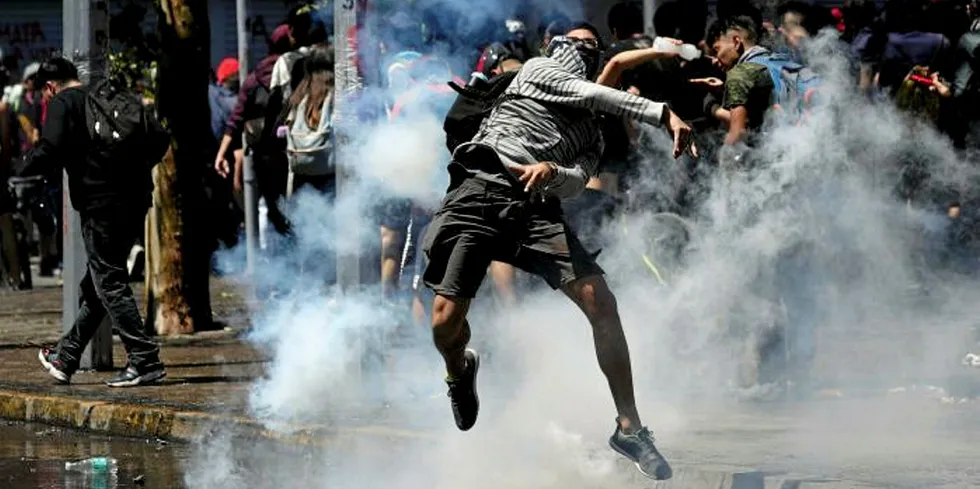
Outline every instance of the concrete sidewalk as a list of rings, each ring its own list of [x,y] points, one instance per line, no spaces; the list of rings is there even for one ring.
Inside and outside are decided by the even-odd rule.
[[[859,398],[848,396],[796,404],[721,406],[687,406],[680,410],[685,420],[684,427],[657,429],[661,445],[677,467],[671,482],[654,484],[633,478],[629,484],[643,487],[726,489],[884,487],[933,488],[980,487],[980,469],[974,463],[980,451],[980,403],[944,404],[926,392],[908,391],[897,395]],[[361,412],[339,413],[343,426],[297,426],[285,431],[272,431],[247,415],[246,404],[251,381],[261,376],[269,359],[239,338],[246,327],[246,305],[231,283],[215,281],[213,293],[216,317],[226,320],[227,330],[165,340],[162,353],[169,377],[160,385],[127,390],[113,390],[101,385],[114,372],[81,372],[69,386],[57,386],[37,364],[37,347],[57,339],[60,333],[60,288],[48,288],[20,294],[0,293],[0,419],[39,422],[118,435],[189,441],[208,434],[218,426],[232,427],[238,437],[323,446],[345,436],[367,436],[380,446],[390,443],[436,443],[433,433],[418,423]],[[120,344],[115,345],[117,363],[124,358]],[[623,467],[624,473],[635,474],[631,468]]]

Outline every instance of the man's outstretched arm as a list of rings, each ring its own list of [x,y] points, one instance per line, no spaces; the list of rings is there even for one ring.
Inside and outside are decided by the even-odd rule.
[[[573,75],[557,66],[533,65],[529,62],[532,68],[526,71],[527,75],[519,78],[514,92],[518,95],[549,103],[553,103],[605,113],[621,118],[626,118],[652,124],[665,126],[672,134],[674,139],[674,158],[680,156],[688,142],[691,128],[673,113],[664,103],[654,102],[638,96],[594,83]],[[539,63],[547,63],[551,60],[542,59]],[[696,154],[696,149],[692,147],[692,154]]]
[[[526,71],[527,75],[520,77],[517,91],[519,95],[549,103],[553,103],[600,112],[653,124],[660,124],[667,105],[591,82],[576,76],[556,66],[540,65],[532,65],[532,69]],[[539,63],[547,63],[551,60],[541,59]]]

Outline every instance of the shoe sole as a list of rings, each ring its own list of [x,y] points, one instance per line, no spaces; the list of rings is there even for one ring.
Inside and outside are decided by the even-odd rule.
[[[473,378],[472,391],[473,389],[474,400],[476,407],[476,412],[472,424],[468,427],[464,428],[457,425],[460,430],[465,432],[471,429],[476,424],[476,420],[479,414],[480,404],[477,386],[477,379],[480,366],[480,356],[475,350],[467,349],[466,351],[472,354],[474,359]]]
[[[646,472],[639,463],[636,458],[621,449],[610,440],[609,443],[610,447],[616,452],[622,456],[633,462],[638,471],[644,476],[653,480],[663,481],[671,479],[672,475],[672,468],[666,477],[661,478]]]
[[[166,377],[167,375],[166,371],[160,371],[144,375],[140,375],[129,381],[117,382],[106,381],[105,384],[110,387],[117,388],[138,387],[136,386],[148,385],[157,383]]]
[[[42,365],[47,371],[49,375],[55,379],[60,383],[65,384],[70,384],[70,377],[62,371],[58,369],[45,358],[43,351],[38,352],[38,357]]]

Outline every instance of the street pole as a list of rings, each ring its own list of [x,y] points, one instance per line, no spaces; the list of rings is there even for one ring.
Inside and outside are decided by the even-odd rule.
[[[358,25],[359,15],[366,6],[366,0],[336,0],[334,4],[335,88],[335,122],[337,130],[336,162],[337,182],[337,193],[335,211],[337,218],[337,234],[337,285],[343,292],[358,287],[361,283],[361,222],[356,210],[345,209],[353,204],[352,197],[355,191],[354,167],[351,141],[357,124],[358,112],[355,105],[358,93],[363,89],[363,80],[357,64],[358,54]],[[358,222],[350,222],[353,217]]]
[[[655,11],[655,0],[643,0],[644,32],[650,36],[655,36],[655,30],[653,22],[653,18]]]
[[[78,67],[81,81],[86,84],[93,84],[105,78],[107,71],[106,59],[109,37],[108,31],[109,17],[107,0],[63,0],[63,51],[66,57],[73,60]],[[80,215],[71,207],[67,172],[63,177],[63,303],[62,330],[67,333],[73,326],[78,312],[80,293],[80,282],[87,269],[87,258],[81,236]],[[113,368],[111,319],[107,315],[84,351],[80,360],[80,369],[108,370]]]
[[[252,277],[254,273],[258,256],[258,199],[253,156],[246,151],[243,164],[244,207],[246,234],[246,277]],[[247,31],[247,13],[246,0],[236,0],[236,13],[239,71],[239,80],[243,84],[248,75],[249,37]],[[246,149],[244,133],[242,139],[242,147]]]
[[[359,10],[365,8],[366,0],[334,0],[335,87],[335,114],[337,192],[334,209],[336,236],[334,240],[337,257],[337,285],[342,294],[355,290],[361,285],[361,235],[364,221],[353,197],[355,191],[354,158],[352,141],[359,117],[356,105],[358,94],[363,89],[363,81],[358,65],[358,32]],[[360,355],[359,362],[354,362],[350,375],[364,385],[370,384],[363,380],[366,372],[372,371],[370,364],[375,358],[375,352],[364,339],[362,335],[358,335],[354,345],[349,345]]]

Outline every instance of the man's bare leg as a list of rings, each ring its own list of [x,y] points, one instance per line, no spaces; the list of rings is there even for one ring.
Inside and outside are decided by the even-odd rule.
[[[490,276],[492,280],[499,298],[504,305],[509,306],[516,304],[517,298],[515,287],[516,275],[516,270],[513,265],[502,262],[492,261],[490,267]]]
[[[394,293],[398,287],[398,278],[400,266],[400,262],[402,255],[404,238],[403,233],[385,226],[381,226],[381,278],[382,294],[387,297]]]
[[[600,368],[607,379],[618,414],[618,420],[624,431],[629,432],[643,426],[638,413],[636,406],[629,350],[618,312],[616,300],[602,276],[581,279],[565,286],[562,291],[584,312],[592,327],[596,354]]]
[[[672,475],[672,468],[656,447],[651,433],[643,425],[636,408],[629,351],[617,308],[616,300],[602,276],[593,276],[578,280],[563,287],[563,291],[582,309],[592,325],[596,352],[600,367],[607,379],[618,414],[617,420],[618,426],[609,440],[611,448],[636,464],[642,474],[656,480],[669,479]]]
[[[464,352],[471,336],[469,325],[465,318],[472,300],[466,299],[453,298],[437,295],[433,301],[432,320],[433,339],[436,347],[444,359],[449,377],[456,378],[465,373]]]
[[[476,375],[479,368],[479,357],[475,351],[466,348],[471,336],[470,328],[466,318],[471,300],[437,295],[434,300],[432,313],[433,341],[445,361],[447,372],[447,381],[454,416],[458,428],[463,431],[469,430],[475,424],[479,409],[479,401],[475,387]]]

